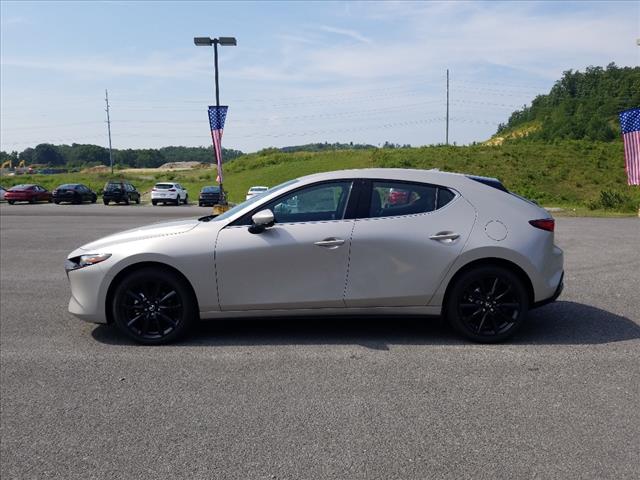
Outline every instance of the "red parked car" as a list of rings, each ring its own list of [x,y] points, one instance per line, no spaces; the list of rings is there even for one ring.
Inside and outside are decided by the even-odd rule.
[[[11,205],[17,202],[25,202],[34,203],[42,201],[52,202],[52,194],[42,186],[31,184],[21,184],[10,188],[5,195],[5,200]]]

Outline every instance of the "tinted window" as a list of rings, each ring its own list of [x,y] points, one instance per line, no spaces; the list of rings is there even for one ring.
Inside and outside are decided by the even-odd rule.
[[[219,193],[220,190],[219,187],[213,186],[209,186],[207,187],[203,187],[202,192],[205,193]]]
[[[450,190],[439,186],[438,190],[437,209],[441,208],[452,201],[455,196],[455,194]]]
[[[369,214],[369,218],[417,214],[433,211],[436,207],[436,197],[437,187],[423,184],[416,184],[400,182],[373,182]]]
[[[109,191],[113,191],[122,189],[122,185],[118,183],[109,183],[105,186],[105,190]]]
[[[273,211],[276,223],[285,223],[338,220],[343,218],[352,184],[351,180],[316,185],[295,191],[264,206]]]

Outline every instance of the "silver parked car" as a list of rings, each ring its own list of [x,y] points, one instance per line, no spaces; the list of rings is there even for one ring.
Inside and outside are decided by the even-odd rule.
[[[217,216],[156,224],[108,236],[73,251],[65,262],[72,293],[68,311],[85,320],[98,323],[112,323],[139,343],[157,344],[175,340],[197,320],[254,316],[375,314],[392,315],[444,315],[457,331],[476,342],[496,342],[510,337],[522,324],[529,309],[557,299],[563,285],[563,251],[554,245],[554,221],[545,209],[511,193],[496,179],[424,170],[394,169],[364,169],[316,174],[281,184]]]

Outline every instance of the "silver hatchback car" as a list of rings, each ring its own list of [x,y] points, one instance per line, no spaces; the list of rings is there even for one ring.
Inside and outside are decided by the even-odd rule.
[[[476,342],[497,342],[512,336],[524,322],[528,310],[556,299],[563,288],[563,251],[554,244],[554,220],[546,210],[510,192],[496,179],[427,170],[393,169],[364,169],[315,174],[281,184],[234,207],[222,215],[156,224],[112,235],[80,247],[69,255],[65,265],[71,286],[70,312],[80,318],[95,323],[112,323],[137,342],[156,345],[178,339],[196,320],[241,317],[374,314],[389,315],[443,315],[459,333]]]

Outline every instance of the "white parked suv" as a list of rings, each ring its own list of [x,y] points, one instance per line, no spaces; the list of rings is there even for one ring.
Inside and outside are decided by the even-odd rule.
[[[268,187],[264,186],[252,186],[248,191],[246,195],[246,200],[250,199],[251,198],[256,195],[263,193],[268,190]]]
[[[159,202],[164,204],[171,203],[177,205],[181,203],[188,204],[188,191],[178,183],[161,182],[163,183],[157,183],[153,188],[151,192],[151,200],[153,205],[157,205]]]

